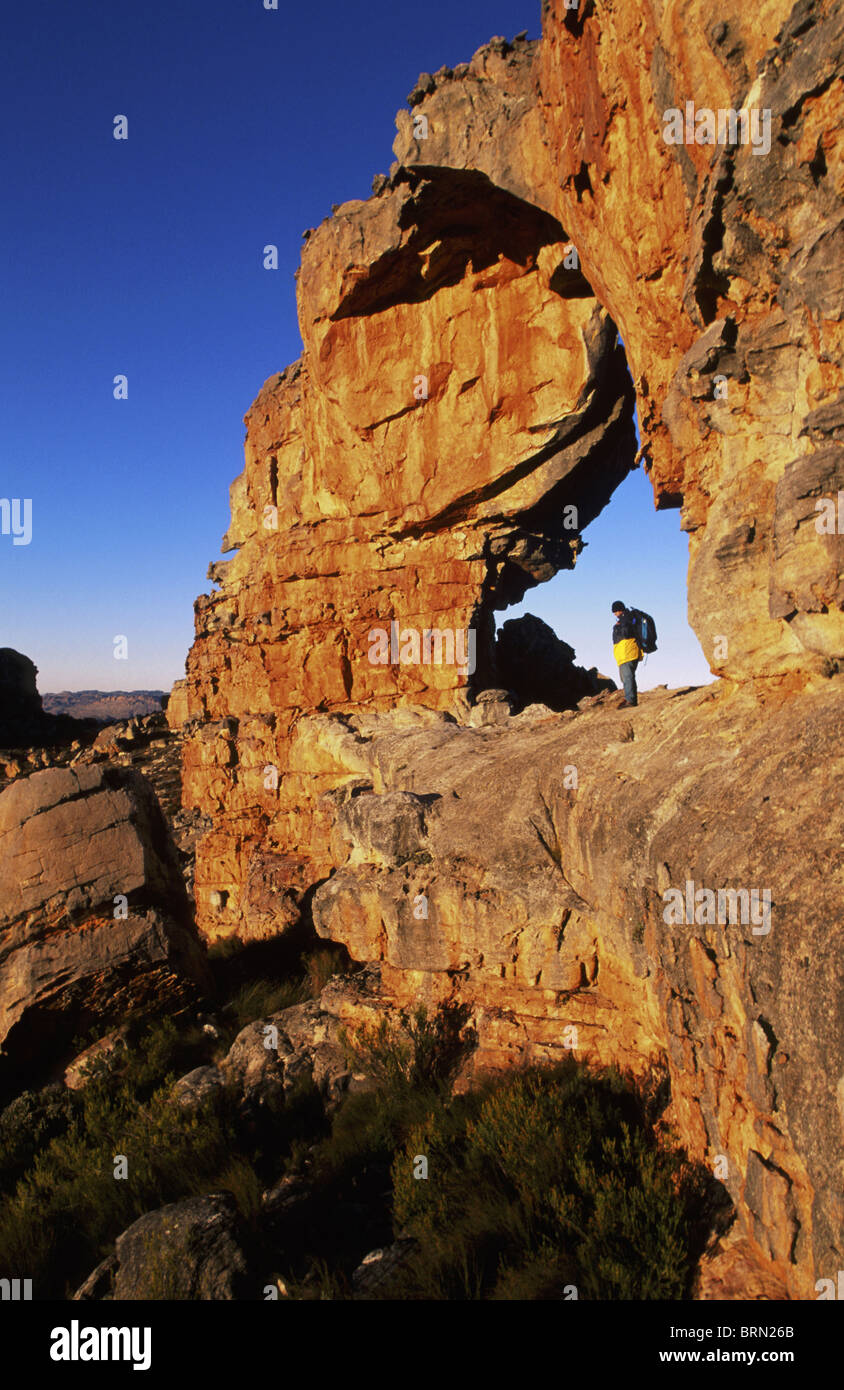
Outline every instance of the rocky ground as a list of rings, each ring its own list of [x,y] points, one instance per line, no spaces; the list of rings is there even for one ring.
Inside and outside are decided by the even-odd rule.
[[[0,838],[6,875],[1,976],[6,1054],[28,1065],[16,1078],[84,1088],[88,1066],[118,1061],[127,1037],[122,1018],[171,1016],[206,1035],[211,1052],[172,1086],[172,1107],[235,1102],[240,1117],[278,1114],[303,1085],[313,1087],[327,1116],[374,1079],[349,1054],[347,1036],[416,1005],[464,1007],[473,1023],[473,1041],[455,1077],[458,1095],[492,1073],[573,1056],[593,1067],[619,1062],[631,1078],[666,1077],[672,1102],[659,1123],[687,1135],[704,1119],[698,1152],[728,1156],[722,1191],[756,1228],[752,1245],[742,1224],[718,1215],[696,1277],[698,1298],[787,1297],[782,1248],[803,1250],[806,1203],[814,1202],[814,1240],[834,1235],[834,1211],[824,1214],[836,1159],[830,1131],[814,1124],[823,1059],[835,1045],[836,1019],[815,1007],[832,990],[832,919],[823,899],[806,905],[784,855],[761,829],[792,807],[811,765],[816,786],[786,831],[802,862],[817,851],[816,813],[837,775],[837,690],[820,688],[805,703],[804,757],[788,754],[789,701],[770,701],[762,724],[746,695],[718,687],[648,692],[628,711],[618,691],[584,695],[576,711],[524,708],[503,688],[447,712],[415,709],[302,721],[296,737],[345,790],[325,795],[336,869],[299,910],[315,933],[371,965],[333,979],[310,1001],[264,1011],[221,1050],[227,1020],[195,934],[187,898],[197,823],[178,809],[180,739],[158,714],[105,729],[88,748],[64,749],[50,768],[42,749],[8,759],[0,807]],[[137,1254],[145,1242],[192,1251],[174,1297],[251,1297],[265,1260],[318,1198],[301,1160],[268,1181],[250,1237],[231,1191],[189,1197],[140,1218],[79,1289],[76,1297],[151,1297],[163,1273]],[[661,894],[673,881],[721,882],[728,863],[731,878],[769,884],[774,902],[772,930],[755,941],[751,923],[712,927],[665,924]],[[337,1254],[353,1296],[376,1297],[415,1246],[376,1199],[354,1207],[359,1266]],[[84,1025],[98,1040],[74,1056],[69,1038]],[[695,861],[685,858],[690,816],[698,827]],[[800,913],[802,958],[794,957],[794,913]],[[115,921],[111,904],[123,893],[128,912]],[[675,748],[682,746],[686,772],[678,782]],[[763,1240],[771,1253],[766,1267],[757,1256]]]

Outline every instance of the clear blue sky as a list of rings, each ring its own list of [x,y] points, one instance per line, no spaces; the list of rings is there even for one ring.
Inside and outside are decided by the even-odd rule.
[[[39,667],[39,689],[167,687],[181,675],[193,632],[192,599],[211,587],[204,575],[228,523],[227,487],[242,467],[243,415],[266,378],[300,355],[293,276],[304,230],[327,216],[333,203],[368,195],[373,174],[389,170],[394,116],[420,72],[465,60],[494,33],[539,35],[540,0],[429,0],[422,6],[376,0],[264,9],[261,0],[148,0],[143,5],[21,0],[4,12],[0,112],[2,116],[4,212],[0,224],[0,497],[33,499],[33,538],[27,547],[0,535],[0,644],[28,653]],[[549,619],[586,662],[608,668],[607,607],[616,595],[653,608],[671,647],[661,679],[698,681],[709,676],[685,619],[686,544],[675,513],[655,517],[644,478],[637,473],[586,536],[591,543],[577,570],[532,595],[528,607]],[[280,270],[263,270],[262,247],[278,244]],[[114,116],[128,116],[129,141],[113,140]],[[113,400],[113,377],[128,375],[128,400]],[[127,636],[129,660],[114,660],[113,638]],[[650,577],[659,544],[660,579]]]

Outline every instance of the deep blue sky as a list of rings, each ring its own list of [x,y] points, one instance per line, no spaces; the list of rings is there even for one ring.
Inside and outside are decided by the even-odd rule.
[[[39,689],[167,687],[181,675],[193,631],[192,601],[211,586],[204,575],[228,523],[227,486],[242,468],[243,416],[264,380],[300,354],[293,284],[303,231],[329,215],[331,204],[369,195],[372,176],[390,168],[394,116],[420,72],[465,60],[493,34],[539,33],[539,0],[426,0],[423,6],[384,0],[302,6],[280,0],[280,11],[265,11],[261,0],[146,0],[145,4],[21,0],[3,15],[0,103],[3,134],[0,339],[0,497],[33,499],[33,540],[27,547],[0,536],[0,644],[27,652],[39,667]],[[710,678],[685,618],[686,543],[676,513],[656,516],[645,480],[638,473],[585,537],[591,543],[574,575],[562,575],[527,603],[576,646],[579,658],[611,670],[607,605],[616,595],[653,608],[662,632],[672,633],[656,678],[674,683]],[[278,244],[280,270],[263,270],[262,247]],[[129,376],[128,401],[113,400],[113,377]],[[113,118],[128,116],[129,141],[113,140]],[[128,636],[129,661],[114,660],[113,637]],[[609,578],[600,561],[605,551],[616,568]],[[660,579],[650,577],[658,553]]]

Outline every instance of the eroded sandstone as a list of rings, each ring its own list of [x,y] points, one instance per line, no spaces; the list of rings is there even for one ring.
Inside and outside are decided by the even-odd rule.
[[[264,385],[246,418],[245,470],[232,486],[226,560],[209,567],[217,589],[196,601],[196,639],[167,715],[185,734],[185,801],[213,818],[196,867],[198,921],[205,936],[270,937],[312,910],[319,931],[380,968],[385,997],[401,1002],[458,997],[473,1007],[479,1070],[554,1056],[576,1035],[580,1056],[641,1071],[669,1067],[675,1130],[695,1156],[728,1163],[723,1178],[740,1218],[729,1244],[702,1273],[701,1296],[813,1296],[813,1281],[841,1263],[841,1078],[839,720],[844,645],[842,532],[818,527],[818,504],[844,488],[841,399],[842,20],[830,0],[774,1],[727,19],[702,0],[681,7],[546,3],[542,43],[494,41],[465,65],[421,78],[397,124],[396,163],[368,200],[347,203],[307,238],[297,290],[303,357]],[[578,558],[581,534],[634,463],[633,392],[657,506],[678,508],[690,538],[689,617],[720,684],[707,692],[659,692],[626,713],[593,685],[575,713],[552,714],[545,693],[512,692],[493,615]],[[667,143],[664,111],[695,107],[768,110],[771,147]],[[664,893],[686,885],[771,891],[771,924],[667,923]],[[371,632],[476,632],[476,663],[371,660]]]
[[[783,1296],[813,1297],[814,1271],[832,1267],[842,1254],[841,1158],[844,1115],[836,1089],[844,1067],[844,1014],[840,968],[840,857],[844,819],[836,789],[844,769],[839,737],[841,692],[838,681],[802,701],[800,742],[794,744],[792,707],[783,702],[759,720],[753,700],[714,689],[650,692],[634,712],[598,703],[572,718],[528,712],[502,726],[474,730],[445,717],[410,732],[392,713],[325,718],[311,732],[346,786],[332,798],[334,872],[316,891],[312,910],[319,934],[344,943],[355,958],[381,961],[383,981],[397,1003],[453,1001],[469,1004],[478,1036],[476,1071],[557,1059],[567,1051],[596,1064],[616,1063],[639,1075],[666,1065],[671,1079],[671,1121],[694,1156],[716,1167],[745,1223],[758,1264],[774,1266]],[[696,900],[690,920],[674,921],[669,888],[747,889],[747,903],[709,923],[705,897]],[[749,892],[768,893],[771,911]]]

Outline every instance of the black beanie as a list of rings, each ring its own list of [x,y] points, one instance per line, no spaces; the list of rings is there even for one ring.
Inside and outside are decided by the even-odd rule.
[[[619,610],[624,610],[626,605],[621,601],[615,601],[612,605],[612,609],[611,611],[615,612]]]

